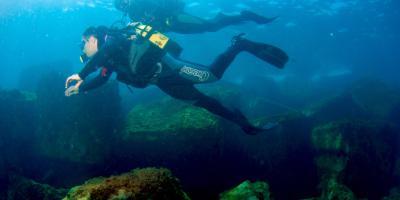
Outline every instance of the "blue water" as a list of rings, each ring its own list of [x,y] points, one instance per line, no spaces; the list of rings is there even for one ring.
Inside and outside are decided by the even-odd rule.
[[[265,67],[259,62],[249,56],[244,55],[229,69],[224,78],[227,80],[239,82],[246,76],[262,73],[266,76],[273,76],[279,80],[292,77],[307,82],[317,83],[325,77],[341,77],[351,78],[363,76],[369,76],[393,82],[397,81],[398,68],[400,61],[398,54],[398,48],[400,44],[398,23],[399,15],[399,2],[389,0],[375,0],[363,1],[359,0],[345,1],[336,0],[282,1],[263,1],[259,0],[245,1],[187,1],[186,12],[205,18],[210,18],[220,11],[227,13],[237,13],[241,10],[248,9],[267,16],[280,16],[278,21],[261,27],[251,23],[230,27],[215,33],[186,35],[170,34],[185,47],[184,58],[206,64],[208,63],[229,44],[230,37],[241,32],[248,33],[247,37],[276,45],[286,50],[292,59],[284,71],[278,71]],[[122,14],[113,8],[112,1],[85,1],[17,0],[17,1],[0,1],[0,58],[3,71],[0,75],[0,86],[4,88],[18,88],[19,72],[26,67],[56,61],[64,61],[72,63],[75,71],[82,67],[78,62],[80,35],[87,26],[94,25],[109,25],[121,18]],[[255,65],[245,69],[241,66],[249,63]]]

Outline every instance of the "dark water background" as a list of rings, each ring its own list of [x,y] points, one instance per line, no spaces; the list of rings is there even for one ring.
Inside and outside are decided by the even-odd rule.
[[[256,59],[248,54],[240,55],[223,77],[223,81],[242,85],[271,100],[271,104],[280,108],[278,112],[296,110],[343,90],[359,79],[376,79],[386,83],[391,87],[399,87],[400,43],[400,2],[392,0],[287,0],[283,1],[249,0],[204,0],[200,1],[187,1],[186,11],[200,17],[211,18],[220,11],[233,14],[248,9],[267,16],[279,16],[279,20],[264,26],[248,23],[229,27],[214,33],[195,34],[189,35],[169,34],[184,47],[183,58],[208,65],[215,56],[229,45],[232,36],[245,32],[250,39],[276,45],[288,52],[290,61],[284,70],[278,70]],[[57,0],[22,0],[10,1],[0,0],[0,88],[5,89],[36,90],[37,77],[50,71],[66,71],[69,75],[78,71],[82,66],[79,62],[81,34],[86,27],[94,25],[110,25],[121,18],[122,14],[113,8],[112,1]],[[283,139],[279,136],[272,136],[266,143],[238,135],[234,135],[238,137],[230,137],[223,143],[233,152],[224,152],[225,157],[216,163],[226,163],[218,167],[208,163],[204,166],[197,163],[160,163],[150,160],[138,160],[134,165],[123,163],[123,156],[115,160],[109,160],[107,166],[90,166],[81,171],[74,171],[78,166],[62,160],[44,160],[39,157],[28,157],[28,163],[36,163],[30,168],[26,161],[17,161],[23,166],[24,174],[30,178],[44,180],[58,187],[65,187],[78,184],[77,178],[59,180],[51,174],[63,173],[81,175],[86,178],[105,174],[118,173],[128,170],[133,166],[166,165],[173,169],[181,169],[176,174],[186,183],[195,178],[198,182],[191,183],[192,193],[198,195],[210,190],[212,196],[236,182],[242,181],[243,177],[235,174],[243,168],[234,160],[253,162],[241,148],[248,142],[259,145],[274,145],[274,140]],[[297,183],[289,182],[298,177],[303,178],[309,176],[310,182],[292,191],[296,197],[316,194],[316,190],[301,191],[305,188],[313,188],[317,178],[312,172],[316,167],[305,161],[313,160],[305,152],[312,151],[307,147],[308,137],[300,134],[293,137],[287,136],[288,140],[293,139],[305,151],[298,158],[295,150],[286,152],[287,159],[298,162],[298,167],[292,173],[286,174],[276,169],[271,170],[276,175],[268,176],[279,188],[288,187],[295,188]],[[153,98],[160,96],[155,88],[146,89],[148,93],[135,90],[133,95],[122,86],[121,93],[123,112],[127,113],[139,99]],[[29,137],[23,133],[36,125],[34,116],[13,113],[17,116],[24,116],[30,123],[14,130],[13,140],[21,152],[14,154],[21,160],[25,146],[19,148],[18,143],[29,143]],[[216,179],[235,180],[216,184],[203,183],[202,175],[210,173]],[[274,93],[269,84],[273,84],[293,95],[283,99]],[[259,174],[263,174],[263,168],[251,168],[246,165],[249,178],[256,179]],[[133,150],[146,152],[152,155],[163,151],[163,149],[151,150],[139,145]],[[197,152],[192,154],[200,161],[211,161],[207,154]],[[289,170],[291,163],[280,163],[280,167],[286,167],[285,173]],[[205,172],[188,176],[195,169]],[[308,127],[307,122],[291,125]],[[251,147],[249,152],[257,151],[257,147]],[[46,84],[41,84],[42,90],[46,90]],[[208,184],[211,188],[200,188]],[[280,196],[287,198],[281,190]],[[122,147],[117,153],[124,152]],[[226,173],[217,174],[218,170]],[[170,143],[174,138],[168,138]],[[248,109],[247,113],[254,112]]]

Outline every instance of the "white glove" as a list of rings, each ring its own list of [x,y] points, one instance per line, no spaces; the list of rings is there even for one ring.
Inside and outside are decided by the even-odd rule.
[[[140,24],[142,23],[140,22],[131,22],[126,25],[130,27],[135,27]]]
[[[79,93],[79,86],[73,85],[75,86],[70,86],[70,87],[66,89],[65,94],[65,96],[69,97],[73,95],[75,95]]]
[[[66,90],[65,91],[65,96],[69,97],[70,96],[75,95],[79,93],[79,88],[83,81],[78,74],[75,74],[67,78],[65,85]],[[76,84],[72,86],[69,86],[72,81],[76,81]]]
[[[79,86],[78,83],[82,82],[82,80],[78,74],[74,74],[72,75],[66,79],[65,86],[66,90],[68,88],[70,83],[74,81],[77,81],[77,84],[75,85],[78,85],[79,88],[80,83]]]

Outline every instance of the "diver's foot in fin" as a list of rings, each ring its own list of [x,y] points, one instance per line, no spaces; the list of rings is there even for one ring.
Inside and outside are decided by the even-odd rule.
[[[214,19],[214,21],[218,21],[222,19],[224,19],[228,17],[230,17],[222,12],[220,12],[218,13],[217,14]]]
[[[240,128],[248,135],[256,135],[261,132],[263,131],[263,129],[253,126],[248,126]]]
[[[242,33],[232,38],[232,48],[235,48],[240,51],[246,51],[252,54],[262,60],[278,68],[284,68],[285,64],[288,62],[289,58],[287,54],[284,51],[277,47],[268,44],[255,42],[248,40],[242,37],[246,34]]]
[[[277,122],[269,122],[265,124],[262,126],[262,129],[265,131],[271,130],[278,127],[279,125],[279,123]]]
[[[246,134],[251,135],[256,135],[263,132],[270,131],[273,129],[278,127],[279,125],[279,123],[275,122],[268,122],[268,123],[261,127],[256,127],[251,125],[243,127],[242,128],[242,129]]]
[[[240,14],[244,19],[248,20],[253,21],[258,24],[266,24],[271,22],[278,18],[278,17],[267,18],[267,17],[262,16],[250,11],[246,10],[245,10],[240,13]]]
[[[233,112],[235,116],[235,118],[234,122],[236,122],[246,134],[251,135],[256,135],[259,133],[266,131],[268,131],[278,126],[279,124],[275,122],[270,122],[261,127],[259,127],[253,126],[243,114],[240,110],[235,109]]]

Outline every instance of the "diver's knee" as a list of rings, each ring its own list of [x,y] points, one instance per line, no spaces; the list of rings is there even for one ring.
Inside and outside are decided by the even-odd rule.
[[[206,69],[202,69],[188,66],[183,66],[185,67],[180,68],[179,73],[181,77],[195,84],[204,83],[210,83],[219,80],[219,78],[213,74],[210,70]]]

